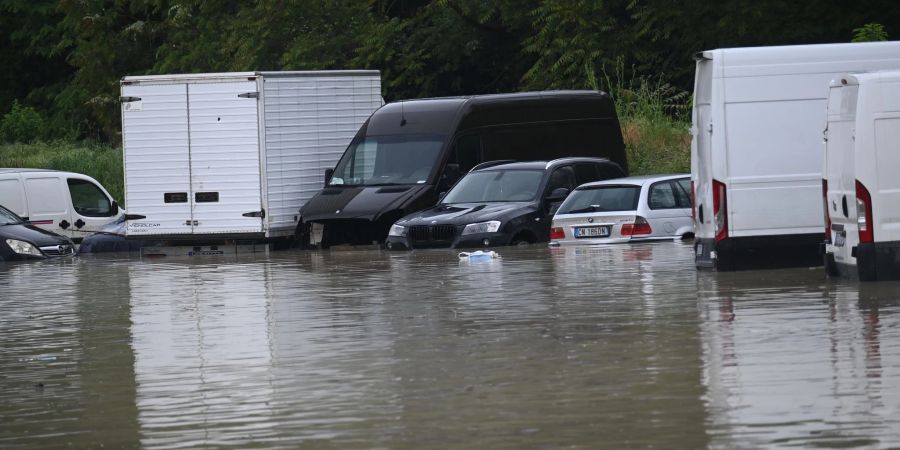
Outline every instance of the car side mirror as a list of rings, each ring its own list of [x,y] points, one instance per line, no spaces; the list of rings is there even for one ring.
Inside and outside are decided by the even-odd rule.
[[[334,172],[334,168],[326,168],[324,174],[324,182],[327,186]]]
[[[568,188],[564,188],[560,187],[562,188],[557,188],[553,190],[547,198],[547,202],[548,201],[552,203],[562,202],[568,195],[570,191]]]
[[[111,205],[111,215],[117,215],[119,212],[119,208],[120,210],[118,203],[115,201],[113,201]]]

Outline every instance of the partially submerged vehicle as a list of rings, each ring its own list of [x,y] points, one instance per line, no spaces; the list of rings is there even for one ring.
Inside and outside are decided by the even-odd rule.
[[[129,76],[121,80],[122,128],[126,203],[129,211],[126,233],[128,238],[177,240],[191,243],[238,239],[251,240],[289,240],[297,227],[299,208],[321,188],[321,172],[333,166],[366,118],[382,104],[380,74],[376,71],[307,71],[303,72],[254,72]]]
[[[848,72],[900,68],[900,42],[862,43],[718,49],[698,52],[694,93],[691,158],[696,224],[695,254],[697,267],[730,270],[743,268],[820,265],[823,217],[821,196],[823,114],[830,80]]]
[[[453,187],[436,206],[410,215],[399,220],[390,228],[386,243],[388,249],[486,247],[546,242],[553,212],[577,185],[594,181],[625,176],[624,170],[617,164],[603,158],[562,158],[550,161],[516,162],[488,162],[474,168]]]
[[[53,257],[75,256],[75,245],[69,238],[34,226],[5,207],[0,206],[0,262],[33,259],[43,259]]]
[[[693,236],[690,196],[690,179],[688,174],[629,177],[590,183],[578,187],[561,205],[554,216],[550,235],[551,245],[570,245],[599,244],[687,238]]]
[[[829,275],[839,275],[867,281],[900,279],[900,172],[900,70],[842,75],[830,83],[825,138],[823,193],[825,216],[825,265]]]
[[[326,187],[300,209],[301,221],[296,234],[302,244],[323,247],[342,244],[361,245],[383,243],[391,226],[402,217],[431,206],[465,173],[482,162],[497,160],[549,160],[568,156],[605,157],[627,170],[625,153],[620,127],[612,100],[607,93],[593,91],[550,91],[416,100],[387,104],[373,114],[362,127],[334,169],[326,173]]]
[[[80,173],[40,169],[14,168],[16,169],[0,169],[0,203],[20,217],[32,224],[46,230],[72,238],[76,242],[80,242],[83,237],[100,230],[104,226],[123,217],[125,212],[98,181],[91,177]]]

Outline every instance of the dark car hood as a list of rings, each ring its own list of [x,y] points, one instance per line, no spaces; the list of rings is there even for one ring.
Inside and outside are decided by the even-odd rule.
[[[12,225],[6,225],[0,226],[0,239],[14,239],[29,242],[39,247],[66,244],[70,244],[69,239],[49,231],[41,229],[32,225],[24,224],[16,224]]]
[[[308,201],[302,208],[300,213],[304,222],[332,219],[359,219],[376,220],[380,214],[401,208],[409,199],[417,197],[419,193],[430,188],[430,185],[400,185],[394,186],[348,187],[333,186],[325,188]]]
[[[493,202],[491,203],[472,203],[445,205],[439,205],[409,215],[397,222],[405,226],[418,225],[445,224],[462,225],[493,220],[505,221],[514,216],[520,215],[534,209],[534,205],[529,202]]]

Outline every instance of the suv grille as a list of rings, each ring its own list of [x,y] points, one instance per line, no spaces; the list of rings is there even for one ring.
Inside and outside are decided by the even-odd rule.
[[[449,246],[454,240],[457,228],[453,225],[416,225],[411,227],[408,233],[408,237],[414,246]]]
[[[74,246],[67,244],[61,244],[63,245],[40,247],[40,250],[48,256],[67,256],[74,255],[75,251]]]

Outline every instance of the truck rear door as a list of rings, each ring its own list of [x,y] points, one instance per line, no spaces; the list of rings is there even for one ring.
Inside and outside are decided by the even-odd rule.
[[[126,204],[129,214],[144,216],[143,219],[129,220],[125,233],[130,236],[171,235],[191,234],[193,230],[191,211],[191,177],[187,90],[187,84],[169,84],[165,85],[123,85],[122,90],[122,123],[125,160]]]
[[[189,84],[190,154],[190,169],[193,234],[213,234],[258,233],[263,231],[259,140],[258,97],[256,81]]]

